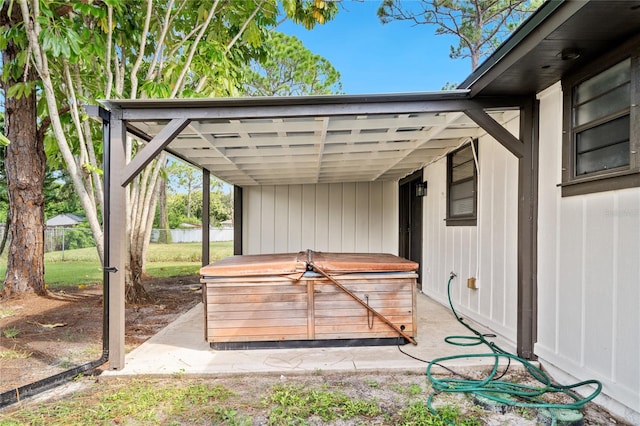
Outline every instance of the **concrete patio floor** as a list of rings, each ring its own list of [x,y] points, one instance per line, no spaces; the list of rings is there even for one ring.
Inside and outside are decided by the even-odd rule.
[[[102,377],[131,376],[135,375],[158,376],[178,374],[185,375],[211,375],[256,373],[284,375],[318,371],[329,372],[401,371],[424,372],[427,364],[403,354],[397,346],[382,346],[282,349],[238,350],[221,351],[212,349],[204,339],[203,304],[198,304],[144,343],[126,355],[124,368],[118,371],[110,370],[103,372]],[[400,347],[406,353],[423,360],[430,360],[440,357],[465,354],[491,352],[486,346],[464,347],[450,345],[443,340],[448,335],[471,335],[470,331],[457,322],[450,309],[418,292],[416,301],[418,322],[417,345],[407,344]],[[462,358],[445,363],[451,367],[466,369],[493,365],[493,358]],[[490,339],[504,349],[512,351],[511,345],[502,339]],[[483,333],[491,332],[466,319],[466,323]]]

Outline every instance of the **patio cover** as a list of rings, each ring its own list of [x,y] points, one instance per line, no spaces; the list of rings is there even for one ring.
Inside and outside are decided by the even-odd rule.
[[[124,368],[124,279],[126,246],[125,187],[163,150],[203,169],[203,187],[207,187],[210,173],[239,188],[254,185],[387,181],[397,181],[444,155],[470,139],[488,133],[519,159],[519,225],[524,236],[519,239],[520,257],[528,260],[534,231],[531,217],[533,194],[533,170],[537,170],[533,155],[532,130],[535,119],[534,103],[532,97],[471,97],[469,90],[399,94],[248,98],[154,100],[109,100],[102,103],[106,109],[97,108],[89,113],[103,118],[105,141],[105,284],[109,289],[109,369]],[[518,311],[527,316],[519,325],[520,354],[532,354],[534,321],[531,309]],[[518,287],[529,288],[532,261],[520,262]],[[144,142],[131,161],[126,161],[125,148],[128,134]],[[520,136],[513,135],[501,124],[520,116]],[[208,263],[208,245],[203,245],[203,264]],[[204,207],[209,206],[205,191]]]
[[[303,184],[398,180],[438,158],[459,145],[486,132],[471,118],[484,120],[504,132],[500,124],[518,115],[518,101],[501,99],[482,102],[468,99],[468,90],[404,94],[373,95],[203,99],[181,100],[137,100],[103,101],[111,112],[121,110],[128,131],[149,144],[139,152],[125,171],[122,183],[127,183],[163,149],[233,185],[241,186],[284,184]],[[515,147],[518,141],[514,135],[510,137]]]
[[[581,1],[548,0],[532,15],[484,62],[459,87],[465,90],[427,93],[318,97],[140,101],[104,101],[106,109],[95,108],[92,115],[101,115],[105,124],[105,236],[105,286],[109,286],[111,299],[109,327],[110,369],[121,369],[124,365],[124,319],[125,187],[160,151],[165,150],[202,168],[205,188],[211,173],[235,185],[239,196],[241,186],[256,185],[398,180],[441,156],[469,138],[488,133],[518,158],[518,355],[530,359],[535,356],[532,348],[536,338],[536,244],[538,159],[537,155],[538,117],[535,94],[561,79],[565,72],[592,62],[616,43],[638,33],[640,0]],[[127,131],[146,141],[147,145],[127,164],[123,153]],[[502,126],[518,110],[521,130],[517,138]],[[563,53],[567,48],[580,56],[569,61]]]

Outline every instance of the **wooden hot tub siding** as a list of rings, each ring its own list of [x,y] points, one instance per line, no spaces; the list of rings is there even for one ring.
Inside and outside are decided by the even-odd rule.
[[[303,277],[299,275],[280,276],[276,275],[258,276],[202,276],[205,313],[205,339],[216,349],[258,348],[308,346],[327,346],[407,343],[397,331],[370,312],[327,278],[312,272],[306,272]],[[342,285],[410,336],[416,336],[415,288],[417,275],[413,272],[378,272],[331,275]]]

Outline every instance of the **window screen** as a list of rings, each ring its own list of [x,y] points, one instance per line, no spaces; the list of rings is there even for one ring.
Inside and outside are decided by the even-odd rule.
[[[475,225],[477,200],[477,173],[473,150],[471,144],[465,146],[449,154],[447,158],[448,188],[447,224]],[[474,146],[477,153],[477,145]]]
[[[631,60],[627,59],[577,85],[574,90],[573,107],[574,159],[574,172],[576,177],[630,166],[630,77]]]

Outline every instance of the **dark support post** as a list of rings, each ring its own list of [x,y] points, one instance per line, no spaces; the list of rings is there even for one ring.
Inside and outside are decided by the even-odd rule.
[[[103,209],[102,213],[103,223],[103,323],[103,353],[108,355],[109,349],[109,315],[110,303],[109,299],[110,277],[111,273],[107,267],[110,265],[110,190],[111,182],[110,167],[111,123],[110,125],[111,118],[110,113],[100,108],[90,116],[100,116],[97,114],[102,113],[101,117],[103,126]]]
[[[119,370],[124,367],[125,349],[125,275],[126,245],[126,192],[125,187],[119,184],[119,179],[116,179],[125,167],[126,128],[122,119],[122,112],[118,110],[111,110],[109,154],[108,167],[105,171],[110,182],[109,187],[109,203],[105,208],[108,212],[108,245],[105,245],[105,257],[109,262],[105,267],[109,273],[109,288],[108,292],[109,308],[109,368],[113,370]]]
[[[534,346],[537,339],[537,196],[538,174],[538,120],[539,114],[537,101],[532,98],[521,99],[520,116],[520,139],[516,138],[484,111],[482,104],[472,104],[472,108],[465,109],[464,113],[492,136],[518,159],[518,228],[517,243],[518,247],[517,258],[517,352],[520,357],[527,359],[535,359]]]
[[[538,193],[538,129],[539,115],[538,104],[535,99],[531,99],[520,109],[520,138],[523,143],[523,155],[519,160],[518,212],[518,280],[517,339],[517,352],[520,357],[527,359],[535,359],[534,346],[537,339],[537,215]]]
[[[234,255],[243,255],[242,238],[243,233],[242,226],[243,225],[242,218],[243,213],[242,209],[243,203],[242,204],[243,192],[242,187],[234,186],[233,216],[234,234]]]
[[[207,266],[210,262],[210,246],[209,242],[210,238],[210,171],[207,169],[203,169],[203,179],[202,188],[203,192],[202,203],[203,203],[202,210],[202,266]]]

